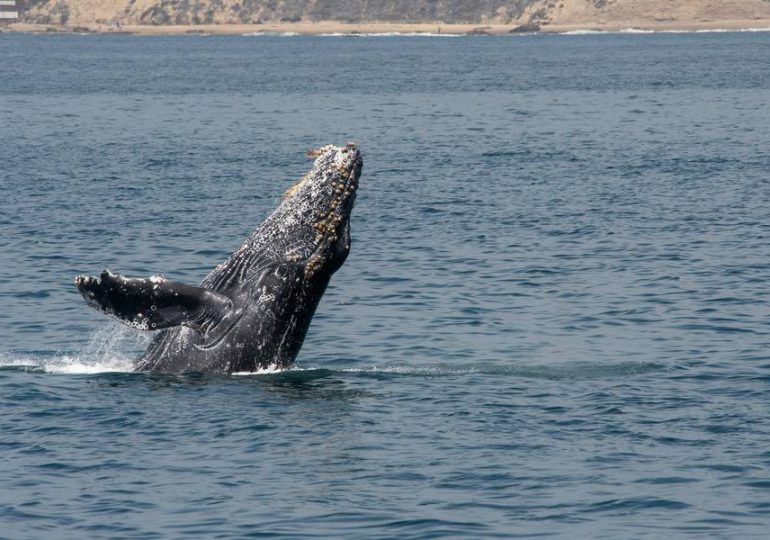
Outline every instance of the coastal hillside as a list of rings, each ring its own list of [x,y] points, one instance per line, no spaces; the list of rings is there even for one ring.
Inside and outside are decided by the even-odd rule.
[[[130,0],[17,0],[21,20],[26,23],[71,25],[112,24],[115,20],[125,25],[171,25],[284,23],[326,21],[357,23],[371,22],[422,23],[517,24],[530,23],[564,25],[643,23],[670,23],[717,22],[721,20],[757,20],[770,18],[770,0],[444,0]]]

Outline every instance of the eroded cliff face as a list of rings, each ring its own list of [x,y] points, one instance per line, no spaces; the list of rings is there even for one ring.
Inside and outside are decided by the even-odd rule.
[[[715,21],[765,19],[770,18],[770,0],[540,0],[531,4],[525,11],[524,18],[529,18],[552,24],[565,25],[603,24],[627,21],[644,21],[650,24],[657,23],[691,23]]]
[[[770,18],[770,0],[481,0],[17,0],[21,19],[30,23],[80,25],[93,24],[109,24],[117,20],[123,24],[162,25],[224,24],[313,21],[418,23],[423,22],[520,24],[530,22],[565,25],[576,24],[601,24],[620,21],[687,22]]]
[[[108,23],[117,20],[124,24],[202,24],[318,21],[322,20],[346,22],[468,22],[472,23],[493,22],[507,23],[517,20],[535,0],[279,0],[19,0],[24,21],[32,23],[67,24]]]

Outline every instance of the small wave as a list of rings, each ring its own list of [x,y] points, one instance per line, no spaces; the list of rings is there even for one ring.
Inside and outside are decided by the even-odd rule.
[[[587,35],[610,34],[647,34],[656,33],[656,30],[642,29],[630,27],[625,29],[613,30],[585,29],[581,29],[563,32],[560,32],[561,35]]]
[[[623,29],[615,30],[583,29],[559,32],[559,35],[571,35],[576,36],[585,35],[638,34],[667,34],[671,33],[675,34],[688,33],[719,33],[742,32],[770,32],[770,27],[753,27],[733,29],[719,28],[693,29],[695,30],[681,29],[669,29],[663,30],[641,29],[632,27]]]
[[[567,31],[559,33],[561,35],[573,35],[577,36],[584,35],[588,35],[605,34],[609,32],[601,30],[585,29],[575,30]]]
[[[446,33],[420,32],[397,32],[365,33],[355,33],[334,32],[330,33],[326,33],[318,34],[319,37],[459,37],[464,34]]]
[[[629,512],[638,511],[646,509],[658,509],[681,510],[688,509],[690,505],[682,501],[671,499],[667,499],[656,497],[636,497],[625,499],[614,499],[597,502],[586,507],[582,512],[591,513],[600,512],[604,513],[619,512]]]
[[[618,32],[620,33],[631,34],[645,34],[656,33],[654,32],[656,31],[647,29],[629,28],[625,28],[627,29],[622,29]]]
[[[471,375],[485,375],[543,379],[597,379],[630,376],[665,370],[667,366],[652,362],[622,362],[613,364],[586,362],[571,363],[546,366],[524,365],[477,364],[456,366],[444,365],[398,365],[340,368],[331,370],[321,367],[290,368],[289,372],[308,371],[321,371],[333,373],[359,375],[365,377],[395,376],[400,377],[451,377]]]
[[[257,32],[253,32],[243,33],[239,34],[244,37],[259,37],[263,36],[284,37],[292,37],[304,35],[297,32],[280,32],[260,31]]]
[[[0,356],[0,368],[34,369],[38,369],[40,366],[40,361],[31,358],[17,357],[12,355],[10,356]]]
[[[107,324],[93,334],[89,341],[80,352],[50,356],[32,357],[11,355],[0,358],[0,368],[11,368],[56,374],[90,374],[120,372],[133,372],[137,346],[145,345],[148,338],[141,344],[142,336],[121,325]]]
[[[243,371],[245,372],[234,372],[230,375],[237,376],[247,376],[264,375],[282,373],[287,371],[287,368],[282,368],[276,365],[277,364],[272,364],[265,368],[259,369],[255,371],[251,372]]]
[[[96,361],[78,356],[62,355],[48,358],[0,357],[0,368],[20,369],[24,371],[39,372],[55,374],[90,374],[124,372],[133,372],[133,359],[125,357],[117,356]]]
[[[719,33],[742,32],[766,32],[770,31],[770,27],[747,27],[749,28],[733,29],[721,29],[717,28],[713,29],[701,29],[695,30],[695,33]]]
[[[386,32],[382,33],[373,33],[361,34],[366,37],[460,37],[464,34],[444,33],[420,32]]]

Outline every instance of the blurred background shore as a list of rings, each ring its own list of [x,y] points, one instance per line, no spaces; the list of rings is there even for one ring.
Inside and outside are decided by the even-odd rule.
[[[374,3],[361,0],[299,0],[292,2],[210,0],[192,3],[185,0],[0,0],[4,14],[0,19],[0,30],[23,32],[118,32],[142,34],[174,34],[197,33],[226,34],[261,33],[333,34],[435,33],[456,34],[492,34],[545,32],[616,31],[639,30],[644,31],[755,30],[770,29],[770,2],[763,0],[726,0],[718,3],[708,0],[673,1],[647,0],[493,0],[486,2],[452,0],[444,2],[391,0]]]

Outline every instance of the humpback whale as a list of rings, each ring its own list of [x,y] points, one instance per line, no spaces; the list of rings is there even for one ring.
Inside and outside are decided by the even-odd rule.
[[[182,284],[158,275],[145,278],[129,278],[105,270],[99,277],[77,276],[74,281],[87,304],[133,327],[157,333],[136,365],[136,370],[171,373],[194,372],[251,372],[270,367],[285,368],[293,362],[300,349],[316,308],[333,274],[342,266],[350,250],[350,219],[362,166],[362,157],[353,143],[343,147],[325,146],[307,153],[315,159],[313,168],[286,192],[281,203],[229,258],[209,273],[199,286]]]

